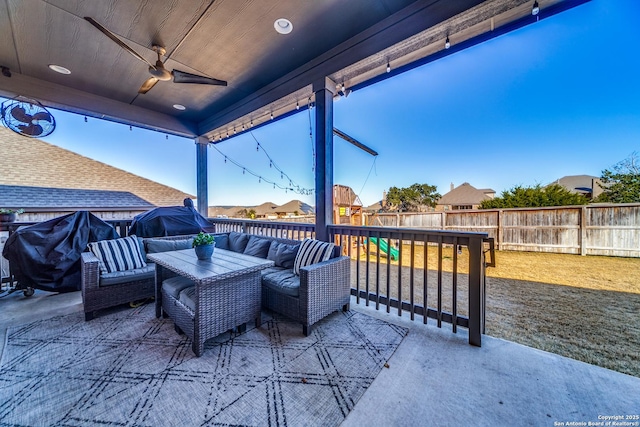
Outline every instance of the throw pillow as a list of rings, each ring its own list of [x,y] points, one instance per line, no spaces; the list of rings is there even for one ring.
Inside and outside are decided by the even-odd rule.
[[[267,259],[274,261],[275,266],[281,267],[289,269],[293,269],[296,256],[300,247],[300,244],[289,244],[272,241],[267,255]]]
[[[266,258],[271,244],[271,240],[266,239],[256,236],[250,236],[247,244],[243,252],[244,254],[258,257],[262,258]]]
[[[214,234],[215,242],[215,247],[219,249],[229,250],[229,239],[227,234]]]
[[[110,273],[118,271],[122,271],[145,267],[146,265],[141,253],[136,235],[132,235],[125,238],[110,240],[106,240],[89,243],[88,248],[98,259],[101,273]]]
[[[162,239],[148,239],[146,243],[148,252],[151,253],[158,253],[162,252],[180,250],[192,248],[193,238],[189,239],[170,240]]]
[[[233,232],[229,232],[229,246],[230,250],[235,251],[233,252],[243,253],[245,249],[249,239],[249,235],[241,233]]]
[[[300,273],[300,268],[317,263],[328,260],[331,256],[334,247],[333,243],[320,241],[307,238],[301,244],[295,259],[293,270],[294,274],[299,275]]]

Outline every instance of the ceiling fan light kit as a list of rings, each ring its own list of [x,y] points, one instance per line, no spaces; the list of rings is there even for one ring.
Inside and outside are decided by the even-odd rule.
[[[153,51],[157,53],[157,60],[154,65],[135,51],[120,39],[112,32],[90,17],[85,17],[84,19],[125,50],[137,59],[149,66],[148,70],[151,75],[142,85],[138,91],[139,94],[146,94],[159,81],[168,81],[172,79],[174,83],[181,83],[204,84],[222,86],[227,86],[227,82],[205,76],[190,73],[174,69],[170,71],[165,68],[164,63],[169,59],[167,56],[164,62],[160,58],[166,54],[166,50],[163,46],[155,45],[152,46]]]

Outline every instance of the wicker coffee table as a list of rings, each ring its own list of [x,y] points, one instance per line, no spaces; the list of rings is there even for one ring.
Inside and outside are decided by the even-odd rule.
[[[194,353],[198,356],[202,354],[205,341],[237,326],[243,327],[245,323],[255,319],[256,326],[260,326],[261,306],[261,270],[274,265],[273,261],[216,248],[210,260],[198,260],[193,249],[184,250],[148,254],[147,258],[156,263],[156,317],[161,317],[164,311],[175,323],[177,330],[182,331],[192,340]],[[162,284],[158,278],[166,277],[162,269],[167,269],[181,276],[186,277],[195,283],[195,310],[190,309],[176,298],[162,291]]]

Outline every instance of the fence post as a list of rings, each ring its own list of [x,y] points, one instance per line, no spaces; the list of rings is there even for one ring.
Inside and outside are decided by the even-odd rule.
[[[483,332],[484,306],[484,263],[483,240],[482,236],[474,237],[469,237],[469,339],[469,344],[476,346],[481,347],[481,337]]]
[[[501,209],[497,211],[497,223],[498,227],[497,234],[497,248],[498,250],[502,250],[503,237],[503,227],[502,222],[503,218],[502,217],[503,212]]]
[[[587,254],[586,246],[587,234],[586,221],[587,223],[587,206],[581,206],[580,225],[580,254],[585,257]]]

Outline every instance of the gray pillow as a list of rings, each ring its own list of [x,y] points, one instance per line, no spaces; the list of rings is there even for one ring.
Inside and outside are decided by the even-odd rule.
[[[145,261],[146,262],[147,262],[146,255],[146,251],[144,243],[144,238],[140,237],[137,237],[138,243],[142,257]]]
[[[231,232],[229,235],[229,246],[230,250],[235,251],[233,252],[243,253],[249,239],[249,235],[247,234],[239,233],[235,232]]]
[[[243,254],[250,255],[262,258],[266,258],[269,251],[270,247],[272,241],[267,239],[256,236],[250,236],[249,240]]]
[[[220,249],[229,250],[229,239],[227,234],[214,234],[215,242],[215,247]]]
[[[191,248],[193,242],[193,238],[188,239],[174,240],[152,239],[146,240],[147,250],[148,253],[157,253],[162,252],[179,250]]]
[[[295,259],[301,244],[289,244],[272,241],[267,255],[267,259],[274,261],[275,266],[283,267],[289,269],[293,268]]]

